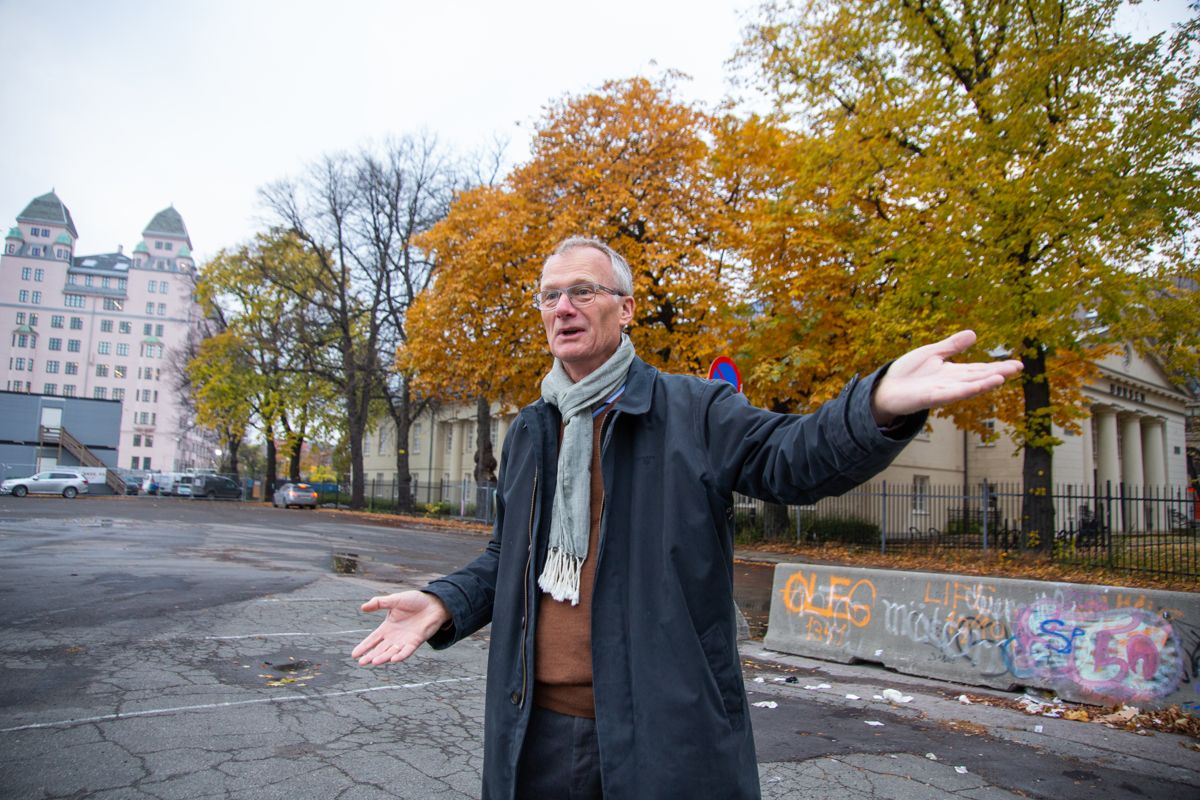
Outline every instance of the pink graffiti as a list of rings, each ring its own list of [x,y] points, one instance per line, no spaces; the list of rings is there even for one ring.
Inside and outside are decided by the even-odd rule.
[[[1001,650],[1010,674],[1019,679],[1032,679],[1059,690],[1067,689],[1100,702],[1143,702],[1169,695],[1177,689],[1184,675],[1182,650],[1168,620],[1145,609],[1131,608],[1108,609],[1057,605],[1049,601],[1040,601],[1020,611]]]

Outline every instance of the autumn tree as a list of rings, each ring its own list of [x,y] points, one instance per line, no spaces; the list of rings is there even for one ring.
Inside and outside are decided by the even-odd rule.
[[[1024,376],[1004,394],[952,410],[960,424],[993,414],[1010,425],[1024,453],[1025,519],[1032,543],[1048,544],[1052,529],[1052,423],[1074,428],[1087,364],[1106,348],[1123,341],[1172,351],[1184,361],[1194,357],[1195,339],[1154,310],[1179,294],[1172,279],[1196,267],[1185,233],[1196,222],[1195,111],[1184,66],[1187,48],[1170,49],[1162,36],[1140,44],[1111,31],[1117,0],[835,0],[768,4],[748,32],[740,60],[774,102],[775,116],[730,134],[726,141],[760,163],[745,251],[765,314],[747,344],[759,354],[778,342],[777,354],[755,370],[778,395],[800,390],[820,400],[850,371],[862,371],[919,343],[968,325],[980,333],[981,349],[1003,348],[1024,362]]]
[[[314,257],[294,235],[283,232],[257,235],[251,242],[230,250],[224,250],[205,265],[196,289],[197,299],[210,317],[218,320],[233,339],[225,346],[227,354],[239,349],[237,363],[243,367],[224,376],[249,405],[254,420],[264,436],[266,447],[266,486],[273,487],[276,479],[277,440],[282,438],[289,479],[299,479],[300,450],[311,426],[327,416],[334,398],[330,384],[310,369],[309,349],[303,343],[312,337],[316,322],[307,316],[309,309],[297,299],[297,292],[281,289],[278,281],[267,280],[264,276],[286,276],[291,286],[300,287],[311,281],[317,267]],[[197,365],[196,369],[210,369],[205,365]]]
[[[407,442],[409,427],[419,409],[413,407],[409,373],[396,371],[395,352],[407,338],[407,309],[429,280],[434,265],[412,246],[413,238],[441,218],[458,183],[457,165],[443,155],[434,138],[399,138],[377,151],[365,150],[355,155],[330,155],[313,164],[300,179],[279,181],[261,190],[263,202],[282,228],[295,236],[315,259],[316,267],[310,281],[298,286],[285,274],[264,274],[261,279],[293,295],[306,307],[313,325],[306,327],[303,344],[312,359],[308,369],[337,388],[344,418],[351,465],[351,506],[361,507],[364,500],[363,441],[374,401],[384,400],[397,427],[397,444]],[[403,486],[410,483],[407,448],[397,446],[398,479]],[[401,502],[410,501],[410,493],[401,491]]]
[[[672,77],[656,80],[637,78],[607,83],[597,91],[551,104],[538,126],[530,159],[497,185],[478,188],[459,197],[445,220],[420,239],[442,265],[435,285],[414,309],[411,338],[405,357],[420,367],[420,380],[437,394],[467,402],[482,397],[495,401],[523,403],[534,399],[548,363],[539,313],[532,305],[543,261],[559,241],[573,235],[590,235],[610,244],[632,264],[638,307],[630,334],[641,357],[657,367],[697,374],[723,348],[728,338],[728,302],[732,271],[724,256],[724,232],[730,201],[709,168],[712,117],[675,97]]]

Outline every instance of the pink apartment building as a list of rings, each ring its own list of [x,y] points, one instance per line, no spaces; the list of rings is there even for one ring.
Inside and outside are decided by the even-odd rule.
[[[78,234],[70,212],[53,191],[33,200],[17,217],[17,224],[8,231],[0,259],[0,325],[11,332],[7,353],[0,357],[0,388],[33,394],[118,400],[122,403],[118,464],[123,469],[169,471],[211,466],[214,452],[210,434],[195,427],[176,398],[167,369],[173,351],[183,346],[200,313],[192,292],[195,263],[191,255],[191,241],[182,217],[172,206],[155,214],[130,256],[122,252],[78,256],[74,250]]]

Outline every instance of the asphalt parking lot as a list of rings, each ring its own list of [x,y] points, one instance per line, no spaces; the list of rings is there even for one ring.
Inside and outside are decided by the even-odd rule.
[[[467,798],[479,796],[487,629],[445,652],[421,651],[406,664],[362,669],[347,654],[374,623],[357,608],[370,595],[418,586],[475,556],[487,542],[483,533],[384,527],[326,511],[279,510],[258,504],[144,497],[76,499],[0,497],[0,773],[0,798]],[[866,668],[774,656],[752,642],[742,649],[754,723],[765,798],[1049,798],[1190,797],[1200,793],[1195,754],[1170,737],[1145,738],[1059,720],[1030,721],[1012,713],[957,705],[958,688]],[[893,686],[917,698],[904,707],[871,701],[872,693]]]

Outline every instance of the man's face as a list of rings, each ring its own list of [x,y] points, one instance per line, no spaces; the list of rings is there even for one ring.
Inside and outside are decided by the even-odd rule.
[[[564,292],[555,308],[541,311],[551,353],[561,361],[569,377],[577,382],[603,364],[618,348],[623,327],[633,320],[635,303],[632,297],[620,297],[601,292],[588,306],[576,308]],[[540,289],[564,289],[582,283],[597,283],[610,288],[616,288],[612,268],[607,255],[590,247],[577,247],[549,259],[543,270]]]

